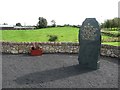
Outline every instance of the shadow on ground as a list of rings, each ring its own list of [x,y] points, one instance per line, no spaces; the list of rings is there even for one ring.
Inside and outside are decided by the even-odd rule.
[[[85,68],[78,66],[80,65],[72,65],[74,66],[63,67],[55,69],[44,71],[32,73],[29,74],[21,77],[18,77],[15,81],[17,82],[15,83],[22,84],[30,84],[39,83],[43,83],[52,81],[66,78],[77,75],[85,73],[92,71],[93,70]]]

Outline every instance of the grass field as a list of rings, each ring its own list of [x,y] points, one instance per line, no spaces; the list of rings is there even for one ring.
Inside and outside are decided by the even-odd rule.
[[[34,30],[4,30],[0,32],[0,37],[2,33],[2,38],[0,38],[0,41],[5,41],[20,42],[48,42],[50,34],[51,35],[56,35],[58,38],[56,42],[78,42],[78,34],[79,28],[71,27],[52,27],[54,28],[49,28]],[[102,42],[103,44],[107,44],[116,46],[120,45],[120,41],[118,44],[118,38],[116,34],[118,34],[118,31],[104,31],[104,33],[102,33]],[[114,37],[110,35],[112,35],[113,33]]]
[[[58,27],[54,28],[48,28],[37,30],[6,30],[2,31],[2,40],[6,41],[10,41],[23,42],[37,42],[35,41],[42,42],[47,42],[49,38],[49,35],[56,35],[58,38],[57,42],[65,41],[72,42],[77,42],[78,40],[78,30],[79,30],[78,28],[68,27]]]
[[[120,42],[104,42],[101,44],[104,44],[116,46],[120,46]]]

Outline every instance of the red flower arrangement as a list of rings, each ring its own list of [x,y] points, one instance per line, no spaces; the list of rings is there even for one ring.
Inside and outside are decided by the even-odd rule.
[[[38,47],[38,46],[33,45],[33,47],[31,47],[30,54],[33,56],[39,56],[43,54],[43,49]]]

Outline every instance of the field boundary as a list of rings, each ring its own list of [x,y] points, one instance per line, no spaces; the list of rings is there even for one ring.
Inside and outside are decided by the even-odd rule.
[[[76,55],[79,51],[80,46],[79,43],[65,42],[34,42],[36,43],[30,42],[20,42],[22,43],[14,42],[0,42],[2,46],[1,49],[2,50],[0,52],[4,53],[17,54],[21,54],[25,53],[23,54],[28,54],[30,53],[30,49],[33,45],[34,44],[38,46],[44,50],[44,53],[66,53],[75,54],[76,52]],[[117,57],[120,57],[119,53],[120,51],[120,46],[115,46],[102,44],[101,47],[101,55],[106,56],[115,57],[119,58]]]

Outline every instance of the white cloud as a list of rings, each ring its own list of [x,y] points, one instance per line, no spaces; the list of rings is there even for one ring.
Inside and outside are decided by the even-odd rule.
[[[103,20],[116,17],[118,16],[118,1],[120,0],[0,0],[1,4],[0,5],[0,12],[1,10],[0,17],[0,24],[6,22],[9,24],[14,24],[18,22],[21,22],[22,24],[27,23],[25,24],[30,24],[32,25],[37,23],[39,15],[40,17],[44,17],[48,20],[49,24],[52,19],[56,20],[57,24],[81,24],[84,19],[88,17],[96,17],[99,22],[103,22]]]

